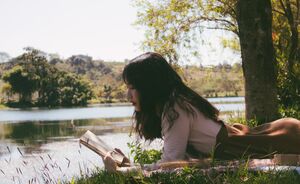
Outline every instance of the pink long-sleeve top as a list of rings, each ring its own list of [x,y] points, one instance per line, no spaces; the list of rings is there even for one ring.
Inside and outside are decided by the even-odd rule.
[[[164,142],[163,152],[161,160],[158,162],[165,162],[179,160],[186,160],[186,152],[188,144],[192,147],[199,152],[207,155],[213,152],[216,142],[216,138],[218,133],[221,128],[221,124],[214,121],[205,117],[201,112],[191,105],[189,106],[194,110],[194,114],[187,112],[183,109],[177,104],[175,104],[174,109],[180,115],[175,121],[174,119],[173,125],[169,128],[170,124],[165,116],[162,116],[162,134]]]
[[[183,109],[176,103],[174,107],[175,111],[179,114],[178,118],[174,121],[172,126],[170,128],[170,124],[166,116],[162,115],[162,134],[164,142],[163,147],[163,151],[161,159],[157,163],[149,164],[144,165],[144,169],[149,170],[154,170],[159,168],[160,163],[173,161],[184,160],[188,160],[187,147],[188,145],[193,147],[197,152],[207,155],[211,154],[215,147],[217,135],[221,128],[221,124],[214,121],[210,119],[205,117],[198,109],[189,104],[194,113],[187,112]]]

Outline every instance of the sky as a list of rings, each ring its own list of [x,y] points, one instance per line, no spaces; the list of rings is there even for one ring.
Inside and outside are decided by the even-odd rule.
[[[0,0],[0,21],[1,25],[0,34],[0,51],[7,52],[10,56],[15,56],[23,52],[23,48],[29,46],[42,50],[48,53],[57,53],[63,57],[68,57],[74,54],[86,54],[91,56],[96,59],[113,60],[122,60],[133,57],[140,53],[139,44],[143,37],[143,32],[138,30],[131,25],[135,22],[136,13],[136,9],[129,4],[132,4],[130,0]]]
[[[17,56],[24,52],[23,48],[29,46],[46,52],[59,54],[63,58],[67,58],[73,55],[80,54],[88,55],[96,59],[102,59],[106,61],[122,61],[133,58],[143,52],[140,48],[140,44],[144,37],[144,30],[140,29],[132,25],[136,19],[136,9],[132,4],[132,0],[0,0],[0,21],[1,25],[0,32],[0,52],[6,52],[12,57]],[[202,64],[214,64],[228,62],[239,61],[239,56],[238,58],[226,49],[221,48],[213,49],[203,46],[203,51],[201,55],[201,60]]]

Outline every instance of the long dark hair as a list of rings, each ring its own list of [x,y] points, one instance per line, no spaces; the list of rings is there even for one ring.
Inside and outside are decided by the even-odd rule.
[[[190,105],[194,106],[208,118],[217,121],[219,112],[216,108],[205,99],[184,84],[181,78],[176,72],[160,54],[151,52],[147,52],[131,60],[128,65],[125,66],[122,76],[125,83],[132,85],[139,93],[140,111],[135,113],[134,116],[136,122],[135,129],[138,134],[148,140],[152,140],[156,138],[161,138],[161,122],[162,114],[167,118],[170,123],[169,127],[173,126],[173,121],[177,119],[179,115],[173,108],[176,102],[181,108],[190,113],[194,114],[194,113]]]

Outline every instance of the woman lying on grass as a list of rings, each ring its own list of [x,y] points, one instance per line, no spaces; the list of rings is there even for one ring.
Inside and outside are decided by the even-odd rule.
[[[157,169],[160,163],[182,160],[187,160],[191,158],[200,158],[212,156],[221,159],[229,159],[240,158],[244,156],[255,158],[262,158],[266,156],[271,156],[276,153],[291,153],[300,154],[300,121],[292,118],[287,118],[281,119],[252,128],[246,126],[241,124],[228,125],[218,118],[219,112],[212,104],[185,85],[181,78],[162,56],[156,53],[145,53],[135,58],[124,68],[123,75],[123,79],[128,88],[128,98],[134,106],[135,130],[139,135],[147,140],[152,140],[156,138],[162,138],[164,142],[161,160],[151,165],[151,169]],[[117,169],[117,166],[109,154],[104,159],[105,167],[109,170],[113,171]]]

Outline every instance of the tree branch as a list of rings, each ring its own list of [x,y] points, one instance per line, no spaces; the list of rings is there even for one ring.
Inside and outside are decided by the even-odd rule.
[[[285,13],[280,11],[281,10],[273,9],[273,12],[275,12],[283,16],[285,16]]]
[[[283,0],[279,0],[281,6],[284,11],[285,14],[287,14],[287,11],[285,6]]]
[[[229,7],[229,10],[230,8],[232,13],[233,11],[233,15],[229,13],[232,17],[234,14],[236,18],[237,15],[235,10],[235,6],[233,6],[227,1],[229,0],[219,0],[220,2]]]
[[[300,0],[297,0],[296,3],[297,11],[296,16],[297,24],[300,24],[300,21],[299,23],[300,20],[299,21],[300,14]]]

